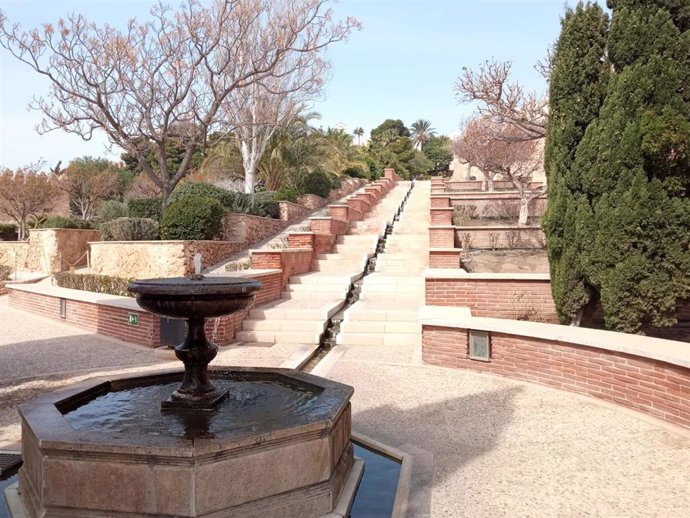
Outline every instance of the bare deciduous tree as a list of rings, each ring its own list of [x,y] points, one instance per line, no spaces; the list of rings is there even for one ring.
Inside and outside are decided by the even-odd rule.
[[[67,168],[58,173],[58,186],[69,195],[71,203],[83,220],[89,220],[93,218],[99,204],[112,196],[122,189],[120,179],[116,174],[115,165],[104,159],[96,159],[89,157],[83,157],[72,161]]]
[[[507,180],[512,182],[520,197],[519,225],[526,225],[530,215],[530,206],[533,200],[545,193],[545,186],[533,190],[530,186],[533,176],[543,165],[543,149],[540,141],[532,140],[521,140],[515,134],[520,131],[508,124],[496,122],[489,117],[480,116],[467,123],[463,134],[454,143],[454,150],[457,156],[463,156],[466,162],[477,167],[487,175],[499,174]],[[502,135],[507,138],[500,139],[495,136]]]
[[[480,115],[491,118],[501,124],[496,129],[512,128],[509,133],[496,134],[494,138],[502,140],[540,140],[545,137],[548,112],[548,101],[546,96],[540,96],[535,92],[526,91],[519,83],[510,81],[511,62],[486,61],[475,71],[463,67],[463,73],[457,80],[454,87],[459,102],[477,102]],[[543,73],[548,73],[548,67],[542,65]]]
[[[483,183],[490,192],[494,190],[494,180],[498,172],[491,169],[494,165],[493,160],[494,148],[499,147],[499,142],[492,138],[487,138],[483,118],[477,117],[462,124],[462,133],[452,143],[454,153],[456,157],[460,162],[479,169],[485,179]]]
[[[108,25],[98,26],[79,15],[72,15],[54,25],[50,23],[24,33],[17,24],[12,25],[0,11],[0,45],[50,81],[49,99],[35,99],[33,107],[43,112],[44,119],[38,131],[64,130],[89,140],[95,131],[104,131],[110,142],[136,157],[142,169],[161,191],[164,203],[176,185],[187,173],[194,153],[206,146],[207,135],[219,126],[219,111],[228,96],[236,90],[284,73],[284,63],[296,55],[308,55],[346,36],[359,22],[350,18],[342,22],[334,22],[326,0],[213,0],[207,9],[199,0],[188,0],[176,12],[161,3],[151,9],[151,21],[140,23],[132,19],[122,31]],[[166,146],[173,128],[177,144],[182,143],[184,152],[178,166],[172,171],[168,166]],[[154,169],[147,158],[152,145],[155,149],[158,168]],[[258,40],[244,38],[249,33],[258,34]]]
[[[54,207],[58,190],[56,184],[50,176],[40,173],[33,165],[13,171],[6,168],[0,175],[0,210],[13,219],[18,225],[19,240],[25,239],[28,235],[27,228],[27,223],[30,217],[39,217],[47,213]]]

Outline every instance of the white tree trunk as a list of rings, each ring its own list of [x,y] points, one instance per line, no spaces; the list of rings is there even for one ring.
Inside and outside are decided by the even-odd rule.
[[[491,175],[487,180],[487,184],[488,192],[493,192],[494,190],[494,185],[493,178]]]
[[[519,226],[526,226],[528,222],[529,216],[529,205],[531,201],[531,198],[522,196],[520,199],[520,209],[518,223]]]

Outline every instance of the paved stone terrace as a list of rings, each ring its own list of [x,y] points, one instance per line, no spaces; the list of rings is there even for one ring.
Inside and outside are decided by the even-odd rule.
[[[339,346],[318,365],[315,373],[354,385],[353,414],[355,431],[416,454],[415,472],[409,517],[513,517],[518,516],[685,517],[690,506],[690,433],[631,412],[560,391],[491,376],[421,365],[418,346]],[[6,307],[6,297],[0,297],[0,449],[17,445],[20,427],[15,405],[41,393],[98,373],[165,369],[175,364],[155,359],[150,350],[94,335]],[[283,344],[227,348],[217,358],[216,365],[289,366],[309,352],[303,346]]]

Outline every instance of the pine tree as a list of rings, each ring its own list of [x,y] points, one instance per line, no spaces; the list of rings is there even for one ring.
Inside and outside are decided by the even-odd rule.
[[[599,293],[607,328],[629,332],[640,332],[649,327],[671,326],[676,322],[676,304],[690,296],[690,163],[690,10],[685,0],[608,0],[613,14],[607,45],[612,71],[605,98],[597,119],[589,125],[577,149],[573,169],[589,207],[576,222],[576,240],[581,248],[579,265],[588,283]]]
[[[545,151],[545,166],[549,187],[549,205],[544,220],[544,227],[548,240],[548,249],[554,298],[562,321],[566,323],[577,320],[579,312],[590,301],[595,291],[588,282],[580,265],[581,243],[577,240],[576,224],[589,212],[578,209],[587,202],[582,193],[580,175],[573,165],[576,151],[588,125],[595,119],[604,99],[608,77],[608,64],[604,58],[609,18],[597,4],[580,2],[575,9],[568,9],[562,20],[562,31],[554,50],[549,97],[550,110]]]

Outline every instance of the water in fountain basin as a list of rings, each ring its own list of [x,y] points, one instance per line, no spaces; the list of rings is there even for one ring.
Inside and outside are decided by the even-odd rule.
[[[212,438],[220,433],[235,429],[257,430],[268,422],[287,417],[303,415],[312,411],[319,394],[304,387],[284,383],[278,379],[266,380],[242,380],[214,379],[213,384],[221,390],[229,390],[229,397],[212,412],[172,412],[161,411],[158,403],[168,397],[178,386],[177,381],[130,388],[105,393],[64,414],[65,418],[73,428],[95,432],[116,433],[134,433],[146,435],[164,435],[189,439]]]

